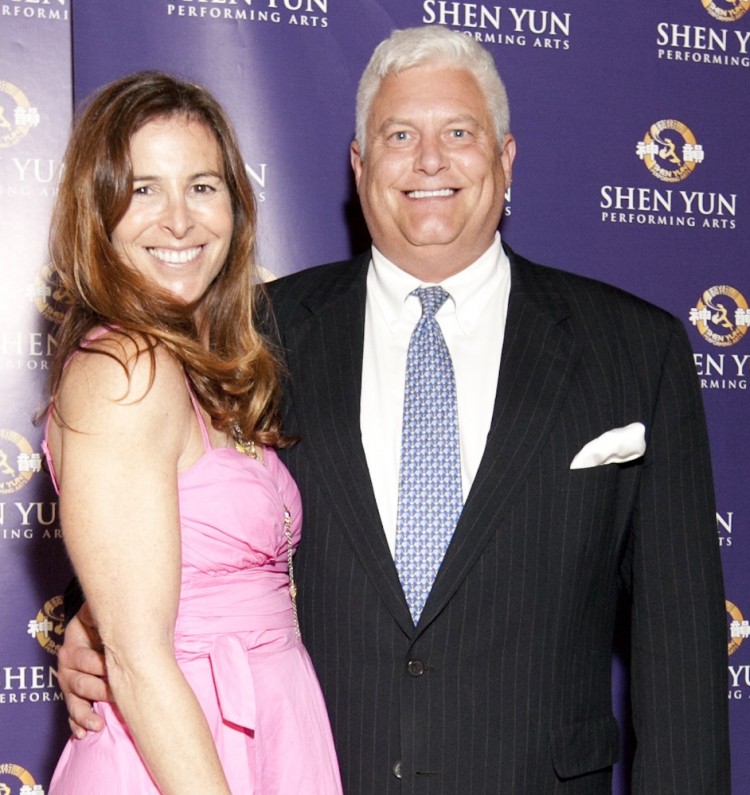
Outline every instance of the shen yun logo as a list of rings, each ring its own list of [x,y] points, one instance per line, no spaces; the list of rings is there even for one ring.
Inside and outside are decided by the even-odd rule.
[[[46,320],[56,323],[61,322],[64,314],[63,291],[58,274],[51,264],[44,266],[33,282],[27,288],[27,296],[34,304],[40,313]]]
[[[31,773],[19,765],[8,763],[0,763],[0,795],[15,795],[16,792],[20,795],[45,795],[45,791],[41,785],[36,783],[34,778]],[[16,787],[20,783],[20,790]]]
[[[70,17],[68,7],[68,0],[0,0],[0,16],[9,16],[30,19],[45,19],[61,21],[68,21]],[[0,795],[4,794],[0,788]]]
[[[672,183],[682,181],[692,173],[698,163],[702,163],[705,156],[703,148],[697,141],[691,130],[682,122],[672,119],[666,119],[652,124],[642,141],[637,142],[636,154],[644,163],[652,175],[663,181]]]
[[[14,431],[6,429],[0,429],[0,494],[11,494],[23,488],[31,479],[33,474],[41,471],[42,462],[40,454],[34,452],[29,442],[22,436]]]
[[[730,657],[737,653],[744,640],[750,637],[750,622],[744,618],[738,606],[726,599],[726,608],[729,620],[729,634],[728,653]],[[739,662],[735,664],[728,664],[729,683],[728,698],[732,700],[746,700],[750,694],[750,664]]]
[[[180,0],[166,4],[167,16],[200,18],[204,19],[280,23],[312,28],[328,28],[328,0]]]
[[[603,185],[600,190],[601,218],[602,222],[675,227],[697,227],[720,230],[733,230],[737,227],[736,212],[737,194],[725,194],[713,191],[694,191],[682,189],[641,187],[624,185]],[[652,176],[660,181],[675,184],[685,180],[705,158],[705,151],[687,125],[675,119],[664,119],[651,124],[643,139],[637,142],[635,153],[645,165]]]
[[[744,618],[739,608],[733,603],[725,599],[727,612],[731,619],[729,631],[728,655],[733,655],[739,648],[744,640],[750,637],[750,622]]]
[[[702,4],[709,15],[720,24],[704,25],[693,25],[672,21],[661,21],[657,23],[656,32],[657,58],[676,62],[696,64],[711,67],[750,68],[750,30],[729,27],[726,23],[732,23],[741,19],[750,8],[750,0],[720,0],[716,2],[709,0],[701,0]]]
[[[705,290],[695,307],[691,308],[689,319],[706,341],[718,347],[727,347],[735,345],[744,337],[750,324],[750,311],[745,297],[735,288],[725,285],[718,285]]]
[[[6,81],[0,80],[0,148],[12,147],[25,137],[32,128],[38,126],[40,119],[38,109],[31,106],[28,99],[20,88]]]
[[[63,599],[62,595],[56,595],[46,602],[35,618],[28,622],[27,633],[38,642],[43,649],[50,654],[57,655],[64,633],[64,620]]]
[[[571,13],[496,5],[490,6],[484,3],[460,2],[453,0],[423,0],[423,15],[420,21],[425,24],[437,24],[459,29],[476,40],[486,44],[529,46],[543,49],[570,50]]]
[[[689,320],[705,340],[716,347],[725,348],[735,345],[743,339],[750,325],[750,310],[744,296],[735,288],[725,285],[718,285],[705,290],[695,307],[690,308]],[[694,358],[702,389],[737,390],[747,390],[747,372],[750,367],[750,354],[703,353],[695,352]]]
[[[716,19],[722,22],[735,22],[744,16],[750,9],[750,0],[720,0],[717,3],[712,0],[701,0],[702,5],[709,14]]]

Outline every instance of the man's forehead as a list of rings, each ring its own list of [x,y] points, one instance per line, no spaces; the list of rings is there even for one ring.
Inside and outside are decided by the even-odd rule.
[[[457,76],[476,82],[476,77],[470,69],[462,64],[446,60],[432,59],[403,68],[394,68],[388,71],[382,78],[380,82],[381,87],[384,83],[403,83],[413,76],[423,79],[427,79],[431,73],[452,73]]]
[[[454,95],[456,99],[469,100],[467,95],[476,94],[483,97],[483,91],[475,75],[467,69],[450,64],[435,63],[435,64],[420,65],[399,71],[391,71],[383,77],[373,97],[375,103],[385,95],[390,99],[396,97],[411,100],[428,99],[432,102],[437,97]]]
[[[483,123],[490,113],[486,97],[473,74],[467,70],[450,65],[440,64],[429,67],[416,66],[399,72],[391,72],[383,79],[374,97],[370,111],[370,122],[375,121],[377,127],[413,121],[416,115],[421,119],[434,119],[444,123],[458,122],[473,123]],[[454,75],[441,74],[447,70]],[[431,72],[435,79],[430,79]]]

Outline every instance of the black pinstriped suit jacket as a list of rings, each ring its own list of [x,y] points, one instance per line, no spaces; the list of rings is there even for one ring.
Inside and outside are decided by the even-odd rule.
[[[367,256],[305,271],[269,285],[289,372],[284,413],[287,430],[302,440],[284,456],[302,491],[304,506],[303,540],[297,556],[302,629],[327,699],[347,795],[527,795],[605,793],[611,790],[611,767],[618,757],[618,730],[611,708],[611,648],[618,590],[624,589],[631,605],[632,705],[637,744],[631,791],[645,795],[729,792],[726,680],[726,627],[709,454],[700,395],[687,337],[680,323],[667,313],[610,286],[529,263],[511,252],[512,286],[496,403],[482,464],[417,629],[413,628],[379,518],[360,437],[359,412]],[[583,445],[608,430],[638,421],[646,424],[646,456],[629,464],[570,470],[570,462]]]

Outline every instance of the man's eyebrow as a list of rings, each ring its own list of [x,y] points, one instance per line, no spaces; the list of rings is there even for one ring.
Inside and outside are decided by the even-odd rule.
[[[384,119],[380,126],[381,129],[391,126],[402,126],[412,124],[409,120],[405,118],[395,117],[389,117]]]
[[[447,117],[440,122],[445,125],[460,123],[473,123],[481,126],[480,120],[473,114],[459,114]],[[380,130],[390,126],[412,126],[416,122],[406,117],[396,117],[395,116],[384,119],[380,126]]]

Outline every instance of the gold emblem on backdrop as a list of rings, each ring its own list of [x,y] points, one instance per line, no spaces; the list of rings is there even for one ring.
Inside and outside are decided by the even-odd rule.
[[[41,455],[34,452],[29,442],[20,434],[12,430],[0,428],[0,494],[11,494],[23,488],[31,479],[33,474],[41,470]]]
[[[690,321],[706,341],[718,347],[727,347],[737,344],[745,335],[750,325],[750,310],[746,299],[737,289],[726,285],[718,285],[705,290],[695,307],[690,310]]]
[[[35,619],[29,621],[27,631],[30,636],[36,639],[43,649],[52,655],[56,655],[62,642],[64,633],[64,618],[63,599],[62,595],[56,595],[46,602],[43,607],[38,613]]]
[[[712,0],[701,0],[701,3],[709,14],[716,19],[723,22],[735,22],[744,16],[750,9],[750,0],[720,0],[717,3]]]
[[[728,654],[731,655],[737,651],[744,639],[750,635],[750,626],[748,621],[744,619],[742,614],[738,607],[729,600],[725,600],[726,608],[727,612],[732,620],[729,627],[729,635]]]
[[[0,148],[12,147],[25,137],[31,129],[39,124],[40,120],[38,109],[31,106],[29,101],[21,89],[9,82],[0,80]]]
[[[22,791],[31,795],[35,793],[39,793],[43,795],[43,788],[35,780],[29,771],[18,765],[11,763],[0,763],[0,795],[13,795],[17,792]],[[20,791],[16,786],[19,782],[21,786]]]
[[[636,153],[646,166],[652,175],[661,180],[672,183],[684,180],[692,173],[698,163],[702,163],[705,155],[702,145],[698,143],[692,131],[682,122],[672,119],[665,119],[652,124],[642,140],[636,145]]]
[[[43,267],[28,290],[29,296],[42,316],[47,320],[57,324],[62,321],[65,308],[62,302],[63,293],[58,276],[52,265],[48,264]]]

